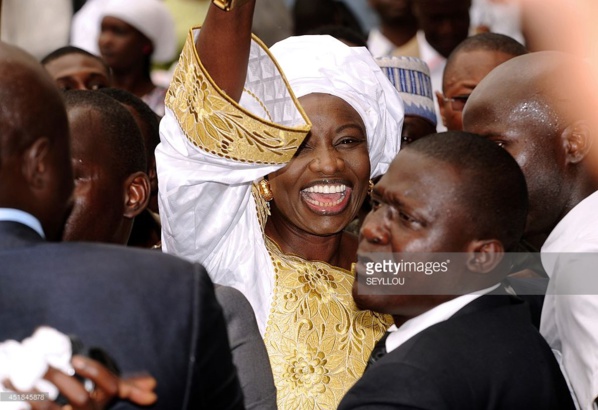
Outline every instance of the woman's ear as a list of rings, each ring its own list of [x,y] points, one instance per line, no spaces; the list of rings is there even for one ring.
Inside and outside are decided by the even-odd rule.
[[[466,263],[467,267],[471,272],[484,274],[492,272],[502,260],[504,255],[504,249],[502,243],[494,238],[489,240],[475,240],[470,243],[467,252],[467,259]]]
[[[142,212],[147,207],[150,196],[150,181],[148,175],[143,172],[137,172],[130,175],[126,180],[124,186],[125,191],[124,196],[125,203],[124,210],[124,217],[129,218],[133,218]]]

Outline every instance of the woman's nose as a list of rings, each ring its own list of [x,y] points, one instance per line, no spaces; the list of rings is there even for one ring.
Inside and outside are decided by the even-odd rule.
[[[338,172],[343,171],[345,166],[345,162],[338,152],[333,148],[327,148],[329,149],[324,149],[314,152],[314,157],[311,162],[310,165],[311,170],[325,175],[334,175]]]

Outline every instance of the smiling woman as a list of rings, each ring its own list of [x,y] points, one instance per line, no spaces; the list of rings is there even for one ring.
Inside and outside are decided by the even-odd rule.
[[[399,148],[403,110],[400,98],[366,49],[349,47],[328,36],[309,36],[286,39],[267,50],[258,40],[250,41],[251,17],[254,0],[227,13],[212,7],[202,29],[191,32],[166,99],[166,114],[161,125],[162,142],[157,151],[164,250],[204,264],[215,282],[239,288],[252,304],[270,356],[280,409],[335,408],[346,391],[362,373],[370,352],[388,324],[385,317],[357,309],[351,297],[353,277],[348,268],[356,259],[356,238],[342,231],[355,216],[367,194],[369,178],[384,172]],[[248,68],[234,72],[233,67]]]

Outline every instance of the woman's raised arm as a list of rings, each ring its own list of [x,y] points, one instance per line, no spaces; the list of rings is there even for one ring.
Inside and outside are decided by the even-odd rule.
[[[252,19],[256,0],[249,0],[227,12],[212,3],[209,10],[196,43],[197,52],[202,63],[219,88],[226,92],[231,98],[238,102],[241,97],[246,76],[251,40]]]

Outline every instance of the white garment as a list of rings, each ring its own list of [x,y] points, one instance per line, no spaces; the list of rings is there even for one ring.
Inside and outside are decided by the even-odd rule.
[[[9,380],[17,391],[26,392],[36,391],[47,393],[49,400],[55,400],[59,393],[56,386],[43,378],[50,366],[68,375],[74,374],[74,370],[70,362],[72,355],[71,341],[69,337],[52,328],[45,326],[38,327],[33,335],[20,343],[14,340],[3,341],[0,345],[0,380]],[[0,406],[4,410],[27,410],[32,407],[27,403],[20,401],[8,401]],[[15,393],[0,383],[0,394],[7,395]]]
[[[542,248],[542,261],[550,280],[542,311],[540,331],[552,348],[561,353],[563,366],[573,389],[574,394],[582,410],[594,410],[598,408],[594,402],[598,396],[598,294],[585,295],[577,294],[563,294],[565,289],[571,289],[571,278],[581,279],[578,274],[596,276],[595,268],[581,272],[577,269],[577,263],[587,258],[589,254],[575,255],[581,253],[598,253],[598,192],[595,192],[577,205],[556,225]]]
[[[81,48],[95,55],[100,55],[98,43],[102,20],[105,15],[113,16],[136,28],[152,41],[154,48],[152,56],[152,61],[160,63],[170,62],[173,58],[177,48],[176,41],[175,22],[170,12],[162,2],[157,0],[88,0],[85,5],[73,16],[71,35],[71,45]]]
[[[435,50],[426,40],[424,32],[420,30],[417,34],[417,38],[420,50],[420,57],[428,66],[430,70],[430,75],[433,92],[439,91],[442,92],[443,71],[446,64],[446,59]],[[437,120],[437,132],[442,132],[447,130],[443,123],[439,108],[438,101],[434,98]]]
[[[105,0],[102,8],[98,17],[98,23],[101,28],[101,22],[105,16],[114,17],[128,24],[136,29],[146,36],[153,43],[153,51],[151,56],[152,62],[161,63],[170,63],[174,57],[177,50],[176,39],[175,22],[173,17],[169,10],[161,0]]]
[[[28,213],[18,209],[8,208],[0,208],[0,221],[7,221],[18,222],[27,226],[34,230],[43,238],[45,238],[44,232],[40,222],[37,218],[32,215]]]
[[[38,59],[42,58],[59,47],[67,46],[73,10],[71,0],[4,0],[0,9],[1,23],[1,40],[24,49]]]
[[[414,336],[434,325],[447,320],[468,304],[480,297],[493,291],[501,285],[497,284],[488,288],[472,293],[460,296],[439,305],[405,322],[398,328],[394,325],[387,329],[390,333],[385,342],[387,352],[394,350]]]
[[[87,0],[84,6],[73,16],[71,30],[71,39],[70,44],[83,49],[95,55],[100,55],[98,43],[98,38],[100,31],[100,14],[105,0]]]
[[[254,309],[260,332],[264,333],[270,309],[275,273],[264,239],[264,234],[257,217],[256,204],[251,192],[252,183],[285,165],[269,165],[229,160],[198,149],[184,134],[173,112],[168,107],[160,125],[161,143],[156,149],[163,250],[203,264],[214,282],[237,288],[246,296]],[[308,36],[300,40],[290,38],[278,44],[276,57],[297,96],[314,92],[325,92],[342,98],[354,107],[362,117],[366,126],[372,173],[383,173],[398,151],[403,114],[402,104],[398,93],[385,77],[367,50],[348,47],[329,36]],[[302,120],[293,104],[288,91],[272,61],[256,42],[252,42],[245,89],[267,100],[263,107],[245,91],[239,104],[248,112],[266,119],[269,112],[272,122],[289,126],[303,125]],[[349,82],[357,86],[360,91],[351,93]],[[301,74],[314,76],[307,81]],[[312,59],[305,56],[311,48]],[[349,65],[345,59],[354,54]]]
[[[159,177],[159,203],[162,226],[162,248],[164,252],[171,253],[189,260],[202,263],[215,283],[234,287],[243,293],[252,305],[261,334],[264,334],[270,306],[275,272],[264,239],[263,232],[256,215],[256,204],[251,192],[252,182],[282,167],[278,166],[237,163],[199,150],[184,135],[172,111],[166,107],[166,113],[160,124],[161,141],[156,150],[157,169]]]
[[[376,58],[385,57],[391,55],[396,48],[396,47],[387,37],[382,34],[378,28],[375,28],[370,31],[367,41],[368,48],[372,55]]]
[[[485,26],[489,28],[491,32],[507,35],[521,43],[526,43],[521,30],[521,12],[518,0],[497,1],[495,0],[473,0],[470,11],[471,21],[471,27]]]

